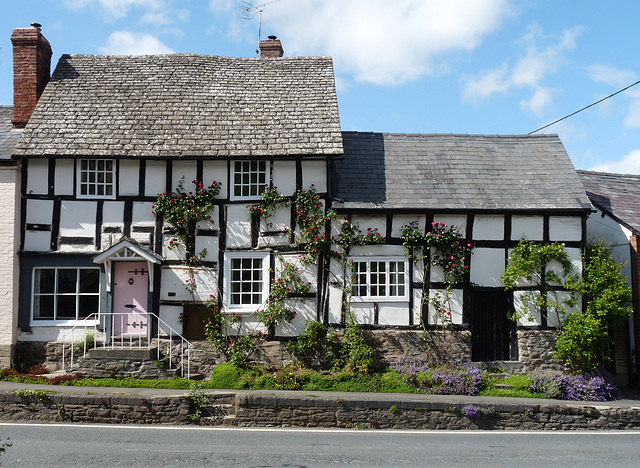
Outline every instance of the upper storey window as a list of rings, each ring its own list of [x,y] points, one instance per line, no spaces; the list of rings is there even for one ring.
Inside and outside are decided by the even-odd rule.
[[[115,165],[113,160],[103,159],[81,159],[78,163],[78,196],[92,198],[115,198],[114,182],[115,176]]]
[[[269,166],[267,161],[234,161],[232,164],[232,178],[233,182],[232,199],[259,199],[262,195],[265,189],[269,184]]]

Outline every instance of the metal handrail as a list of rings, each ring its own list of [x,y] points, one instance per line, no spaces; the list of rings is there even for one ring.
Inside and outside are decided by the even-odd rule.
[[[186,344],[186,353],[187,375],[190,375],[190,352],[193,344],[176,331],[157,315],[150,312],[146,313],[147,321],[146,346],[142,344],[143,334],[139,334],[136,341],[133,334],[123,335],[115,335],[116,318],[120,316],[120,325],[125,317],[129,317],[130,313],[112,312],[110,313],[93,313],[83,319],[81,323],[74,325],[70,330],[70,359],[69,366],[73,366],[75,346],[76,342],[82,340],[83,357],[87,354],[89,332],[93,332],[93,349],[98,349],[98,341],[102,342],[101,348],[107,348],[116,349],[116,343],[119,339],[119,348],[126,347],[130,349],[136,348],[135,344],[137,340],[137,349],[151,349],[151,329],[148,325],[149,318],[155,318],[158,324],[157,331],[157,360],[160,360],[160,334],[161,324],[166,333],[168,329],[168,357],[172,355],[174,343],[174,336],[180,339],[180,365],[184,376],[185,351]],[[100,329],[100,318],[112,316],[110,331]],[[68,341],[63,339],[62,350],[62,371],[66,372],[65,348]],[[76,340],[76,333],[79,329],[83,329],[83,337]],[[169,369],[173,369],[170,357],[168,363]],[[128,336],[128,346],[125,346],[125,340]]]

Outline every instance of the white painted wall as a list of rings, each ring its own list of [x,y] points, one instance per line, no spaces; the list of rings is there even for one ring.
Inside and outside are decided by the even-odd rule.
[[[618,263],[623,263],[622,272],[628,279],[628,284],[631,284],[631,249],[629,243],[632,234],[630,230],[621,225],[612,218],[596,208],[596,212],[591,214],[587,221],[587,241],[591,243],[600,241],[611,246],[611,253]]]
[[[274,161],[273,166],[272,178],[274,187],[276,187],[279,193],[285,196],[292,196],[296,190],[296,165],[295,161]]]
[[[451,323],[458,325],[463,323],[463,290],[454,289],[451,294],[451,299],[446,302],[444,308],[451,313],[451,318],[450,316]],[[446,325],[448,322],[443,322],[443,318],[438,316],[437,309],[430,302],[428,310],[428,320],[430,325]],[[439,293],[441,301],[445,296],[446,290],[430,290],[429,295],[430,299],[434,299]]]
[[[501,277],[505,270],[505,253],[504,249],[483,248],[475,248],[472,252],[470,270],[470,281],[480,286],[495,287],[504,287]]]
[[[582,232],[582,220],[580,217],[550,216],[549,219],[549,233],[550,241],[580,241]]]
[[[195,187],[192,181],[196,179],[197,169],[197,165],[195,161],[174,161],[172,167],[172,182],[171,191],[176,191],[181,180],[183,181],[183,190],[187,193],[194,190]]]
[[[27,169],[27,185],[26,190],[27,194],[48,194],[48,159],[38,159],[32,158],[28,160]]]
[[[327,191],[327,182],[326,177],[327,169],[326,160],[318,161],[302,160],[303,190],[309,190],[313,184],[316,192],[323,193]]]
[[[401,235],[403,226],[411,224],[413,222],[417,222],[418,227],[423,230],[424,230],[426,220],[424,215],[393,215],[392,222],[392,237],[400,237]]]
[[[203,161],[203,184],[206,186],[210,186],[215,180],[220,186],[220,191],[217,198],[227,198],[227,161]]]
[[[373,216],[357,215],[353,215],[351,219],[352,225],[357,226],[361,232],[358,234],[363,236],[367,234],[369,229],[373,232],[377,231],[382,237],[386,237],[386,216]]]
[[[123,159],[119,161],[119,171],[118,175],[119,195],[124,196],[134,196],[139,194],[139,168],[140,164],[138,160],[130,159]]]
[[[537,326],[541,325],[541,316],[539,308],[536,306],[535,302],[540,295],[539,291],[513,291],[514,303],[514,308],[517,315],[521,317],[518,320],[518,324],[522,326]]]
[[[190,269],[185,266],[173,265],[171,266],[163,266],[161,270],[161,292],[160,299],[172,301],[205,301],[209,299],[210,295],[218,296],[217,283],[217,273],[211,269],[205,268],[194,268]],[[197,289],[193,296],[185,287],[186,280],[190,278],[191,274],[196,279]],[[175,293],[175,295],[170,295],[170,293]]]
[[[523,238],[540,241],[544,238],[543,236],[544,220],[543,216],[528,216],[514,215],[512,218],[511,240],[517,241]]]
[[[145,180],[145,196],[156,196],[167,191],[166,184],[166,162],[162,161],[150,161],[146,161]]]
[[[95,225],[97,205],[96,201],[75,201],[65,200],[61,202],[60,219],[60,236],[79,237],[95,237]]]
[[[251,248],[251,225],[250,216],[245,205],[243,203],[238,205],[230,205],[226,206],[227,212],[227,243],[226,241],[227,248],[233,249],[246,248]]]
[[[74,171],[75,161],[71,159],[57,159],[55,163],[55,172],[54,191],[55,195],[73,195],[74,181]]]
[[[155,226],[155,216],[152,211],[153,202],[134,202],[132,212],[132,226]]]
[[[291,323],[286,323],[278,325],[275,330],[276,336],[285,336],[290,337],[300,335],[304,330],[308,321],[316,320],[316,299],[298,299],[294,300],[289,300],[285,301],[286,308],[296,311],[296,315]]]
[[[476,215],[474,219],[473,230],[473,234],[472,238],[475,240],[504,240],[504,224],[505,218],[501,215]]]
[[[173,305],[160,305],[158,314],[160,319],[166,323],[159,322],[159,328],[160,334],[169,335],[170,331],[169,327],[178,333],[182,334],[183,325],[179,321],[179,317],[183,310],[183,306]]]

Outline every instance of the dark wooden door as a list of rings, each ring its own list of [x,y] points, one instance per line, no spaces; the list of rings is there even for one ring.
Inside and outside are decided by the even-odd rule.
[[[508,295],[505,291],[492,290],[488,291],[471,291],[471,313],[470,322],[472,334],[472,361],[485,361],[508,360],[512,359],[512,341],[515,331],[514,323],[507,318],[508,306]]]

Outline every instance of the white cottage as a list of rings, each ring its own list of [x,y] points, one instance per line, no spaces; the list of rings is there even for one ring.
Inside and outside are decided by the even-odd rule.
[[[99,324],[125,336],[180,330],[185,301],[202,302],[214,295],[225,313],[241,314],[249,325],[269,298],[270,284],[284,260],[301,265],[300,276],[311,288],[294,302],[297,314],[291,324],[273,329],[275,338],[296,336],[310,319],[341,326],[345,323],[345,299],[359,322],[388,339],[390,330],[413,334],[420,323],[429,331],[437,331],[436,312],[423,304],[422,297],[435,295],[444,288],[443,270],[427,269],[405,255],[400,234],[404,226],[414,222],[425,234],[435,221],[458,226],[465,241],[473,246],[473,256],[463,259],[470,275],[453,290],[451,320],[459,356],[479,361],[526,360],[555,325],[545,314],[517,324],[507,321],[507,310],[518,309],[518,292],[506,293],[500,279],[511,248],[523,237],[542,242],[563,241],[577,265],[585,244],[585,223],[590,206],[558,136],[405,135],[341,132],[331,58],[321,57],[283,57],[279,40],[262,41],[262,58],[236,58],[182,54],[147,56],[62,55],[11,156],[22,167],[21,200],[18,341],[29,353],[62,339],[75,327]],[[277,204],[269,217],[253,215],[247,207],[260,203],[266,187],[286,198],[303,189],[318,194],[320,210],[335,210],[338,220],[326,222],[327,235],[338,236],[345,222],[379,237],[373,246],[366,242],[338,255],[328,250],[306,267],[299,259],[308,252],[300,240],[300,213],[292,206]],[[176,232],[152,208],[159,193],[195,190],[190,181],[219,187],[207,220],[197,223],[192,251],[170,248]],[[184,265],[185,256],[206,250],[196,265]],[[38,28],[13,32],[43,41]]]

